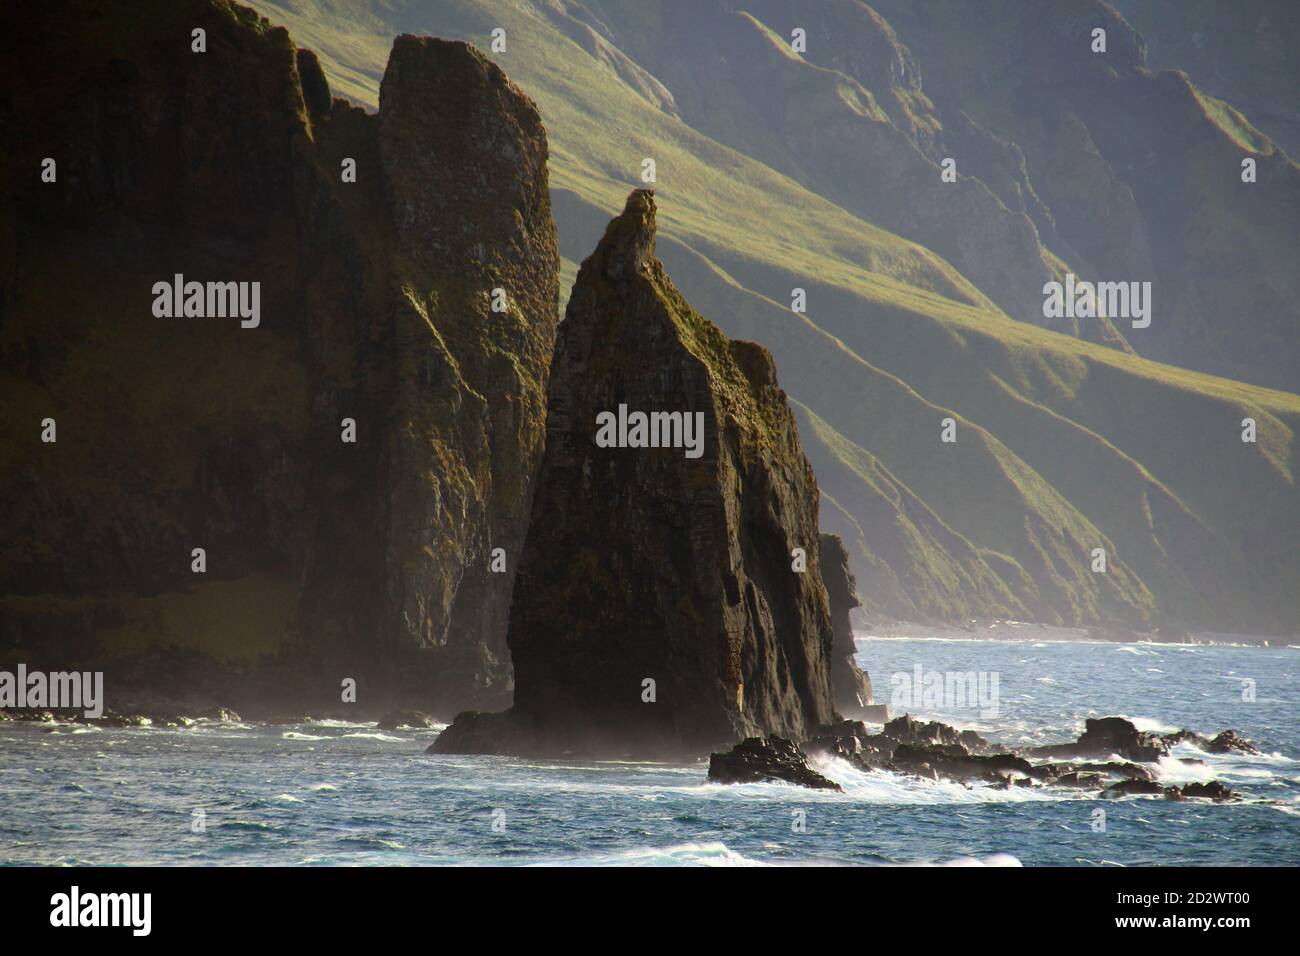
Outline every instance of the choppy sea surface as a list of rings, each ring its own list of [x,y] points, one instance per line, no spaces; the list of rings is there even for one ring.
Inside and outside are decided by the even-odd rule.
[[[791,864],[1300,865],[1300,648],[875,638],[859,635],[859,661],[872,674],[878,702],[888,702],[896,687],[891,675],[930,670],[997,673],[999,697],[996,716],[961,706],[910,709],[1016,746],[1073,740],[1087,716],[1126,715],[1145,729],[1237,730],[1260,746],[1262,756],[1215,756],[1181,745],[1174,755],[1202,758],[1203,767],[1169,759],[1158,768],[1165,783],[1220,778],[1246,798],[1229,806],[1139,797],[1112,801],[1069,792],[1004,790],[858,772],[837,760],[819,767],[845,787],[843,794],[816,792],[783,784],[710,785],[705,760],[690,766],[425,755],[438,729],[381,731],[373,724],[322,721],[299,725],[199,723],[186,729],[89,727],[67,724],[0,723],[0,864],[312,864],[785,865]]]

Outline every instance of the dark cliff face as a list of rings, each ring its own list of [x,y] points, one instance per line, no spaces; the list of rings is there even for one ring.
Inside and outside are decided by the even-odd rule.
[[[869,677],[858,667],[850,612],[861,605],[856,593],[856,583],[849,564],[849,556],[841,539],[835,534],[821,534],[820,539],[820,562],[823,579],[826,587],[834,631],[831,671],[833,698],[836,711],[846,719],[861,719],[865,708],[872,703],[872,689]]]
[[[549,751],[566,750],[625,753],[701,753],[720,743],[767,731],[797,736],[833,717],[830,687],[831,617],[819,571],[816,483],[768,352],[752,343],[730,341],[688,305],[669,280],[654,251],[655,205],[650,191],[635,191],[579,274],[558,337],[551,376],[546,446],[511,611],[509,641],[516,674],[515,708],[506,719],[464,717],[438,740],[439,750]],[[603,412],[633,412],[698,414],[705,430],[697,458],[682,447],[601,447],[596,440]],[[807,571],[793,571],[793,549],[803,549]]]
[[[558,260],[547,185],[545,133],[533,103],[467,44],[403,37],[394,45],[378,117],[332,98],[316,58],[250,11],[222,0],[116,5],[92,11],[59,3],[10,7],[0,18],[8,44],[0,119],[8,149],[0,223],[0,376],[6,397],[0,432],[6,488],[0,570],[3,657],[62,666],[96,663],[126,681],[193,691],[206,673],[261,675],[279,696],[338,703],[341,679],[357,678],[363,705],[399,693],[440,712],[509,702],[506,613],[543,436],[545,381],[556,323]],[[261,324],[242,329],[238,319],[155,317],[151,286],[178,273],[188,281],[260,281]],[[57,444],[39,440],[45,417],[57,419]],[[41,182],[41,161],[57,159],[57,182]],[[195,547],[206,549],[206,572],[190,569]],[[190,49],[195,28],[206,30],[206,53]],[[355,443],[343,442],[344,418],[355,421]],[[494,548],[503,549],[504,572],[490,570]],[[355,183],[342,179],[343,161],[355,160]]]

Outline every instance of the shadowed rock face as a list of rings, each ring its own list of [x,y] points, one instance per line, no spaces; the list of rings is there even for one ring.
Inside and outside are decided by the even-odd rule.
[[[389,472],[386,546],[385,560],[388,627],[421,653],[411,684],[430,689],[442,714],[452,702],[502,706],[508,702],[509,657],[504,641],[511,587],[528,520],[531,485],[544,438],[545,390],[557,318],[558,255],[547,180],[545,132],[534,104],[509,82],[501,70],[467,44],[399,35],[381,87],[378,140],[395,247],[396,415],[380,465]],[[505,571],[490,570],[492,552],[500,548]],[[503,294],[495,311],[493,289]]]
[[[684,302],[654,254],[655,206],[651,191],[637,190],[582,267],[558,336],[550,386],[546,448],[511,610],[509,641],[516,674],[515,706],[508,716],[462,717],[434,745],[445,752],[467,749],[608,751],[622,753],[702,753],[719,744],[771,732],[795,738],[832,717],[830,670],[833,630],[819,567],[816,483],[768,352],[750,343],[730,341]],[[597,447],[597,416],[624,405],[631,411],[701,414],[705,438],[698,458],[679,447]],[[792,550],[806,552],[807,572],[792,571]]]
[[[7,148],[0,164],[0,375],[6,397],[0,428],[0,476],[11,493],[0,506],[0,661],[105,668],[111,693],[133,683],[180,695],[197,694],[339,704],[341,678],[356,678],[362,708],[395,696],[447,716],[468,705],[501,706],[510,700],[507,609],[543,438],[546,379],[556,323],[558,259],[547,182],[545,133],[534,105],[486,58],[465,44],[401,36],[394,45],[377,117],[332,98],[316,57],[251,11],[224,0],[144,0],[92,9],[66,3],[10,5],[0,14],[0,33],[13,40],[0,107]],[[261,326],[242,330],[237,319],[155,317],[150,287],[176,273],[197,281],[261,281]],[[58,444],[39,441],[45,416],[58,419]],[[57,183],[39,181],[45,156],[58,159]],[[191,29],[206,29],[207,53],[191,52]],[[190,571],[195,546],[207,549],[207,573]],[[492,548],[505,550],[505,573],[489,573]],[[340,441],[344,418],[355,420],[356,444]],[[345,158],[356,163],[356,182],[340,180]],[[490,309],[492,289],[504,290],[505,312]],[[223,688],[208,681],[216,673],[238,680]]]
[[[872,688],[869,676],[858,667],[855,659],[856,651],[850,614],[852,609],[861,606],[856,594],[856,583],[849,566],[849,558],[840,537],[823,533],[820,537],[820,560],[822,575],[827,591],[834,632],[833,657],[831,668],[832,689],[835,708],[840,715],[848,719],[863,719],[872,700]]]

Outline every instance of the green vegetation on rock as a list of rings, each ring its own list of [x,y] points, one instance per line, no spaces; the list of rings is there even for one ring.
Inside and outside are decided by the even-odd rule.
[[[1138,358],[1099,328],[1079,329],[1088,342],[1013,320],[993,303],[1005,290],[983,288],[941,256],[827,194],[796,157],[779,163],[775,131],[720,103],[703,129],[691,120],[712,91],[701,83],[713,63],[656,74],[672,34],[655,4],[464,2],[442,4],[259,0],[258,8],[318,51],[331,80],[359,102],[374,105],[382,57],[394,32],[420,31],[488,46],[494,26],[507,30],[507,51],[491,55],[538,104],[551,146],[551,185],[566,285],[650,157],[656,159],[660,257],[688,300],[727,334],[766,345],[796,406],[823,492],[823,523],[846,540],[864,605],[880,614],[947,619],[1012,616],[1070,623],[1162,624],[1289,633],[1300,628],[1296,466],[1300,403],[1291,380],[1279,391]],[[1050,55],[1027,59],[1016,3],[994,4],[986,15],[941,0],[940,5],[826,3],[826,22],[801,66],[778,48],[777,4],[744,5],[751,31],[780,61],[773,75],[855,92],[836,107],[878,126],[882,112],[920,148],[939,134],[957,137],[963,112],[978,127],[963,133],[963,157],[979,143],[985,184],[1009,210],[1018,191],[1042,238],[1049,273],[1093,273],[1120,231],[1140,261],[1141,224],[1189,196],[1177,243],[1191,255],[1156,286],[1165,329],[1190,321],[1220,341],[1198,346],[1244,368],[1283,361],[1285,319],[1262,286],[1246,303],[1220,299],[1263,265],[1292,311],[1296,237],[1262,192],[1239,207],[1232,191],[1202,188],[1215,169],[1236,183],[1237,151],[1258,141],[1248,121],[1176,79],[1140,73],[1122,26],[1111,30],[1115,58],[1132,76],[1104,95],[1115,118],[1108,121],[1039,82],[1060,128],[1044,129],[1017,112],[1011,78],[1051,68]],[[1186,177],[1155,190],[1152,177],[1131,179],[1132,147],[1157,135],[1187,155]],[[1057,50],[1061,24],[1083,22],[1100,5],[1078,0],[1071,15],[1038,18],[1046,51]],[[1183,119],[1143,132],[1148,112],[1168,102]],[[1058,205],[1075,218],[1062,240],[1041,210]],[[1271,175],[1289,177],[1294,166],[1279,153],[1261,157]],[[880,38],[880,56],[854,55],[855,37]],[[1108,574],[1088,569],[1093,547],[1108,548]],[[957,444],[939,443],[940,419],[958,421]],[[807,290],[808,314],[790,312],[791,289]],[[1206,294],[1193,303],[1181,300],[1179,275]],[[1244,417],[1258,421],[1258,444],[1239,440]],[[1239,334],[1239,314],[1263,330],[1255,343]],[[718,22],[735,23],[734,5],[718,4]],[[1197,138],[1179,140],[1178,121]]]

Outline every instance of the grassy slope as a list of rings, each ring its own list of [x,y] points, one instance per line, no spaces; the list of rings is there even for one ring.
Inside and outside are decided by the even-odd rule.
[[[657,159],[661,257],[689,300],[730,334],[755,338],[773,350],[783,384],[800,404],[807,445],[826,495],[825,523],[845,533],[863,589],[874,606],[890,613],[942,616],[1027,613],[1048,620],[1159,619],[1162,612],[1206,625],[1295,630],[1300,573],[1294,542],[1299,510],[1294,477],[1300,397],[1161,365],[1011,321],[939,257],[848,214],[776,172],[691,130],[523,3],[363,4],[316,0],[282,0],[254,5],[318,52],[335,87],[372,105],[393,33],[410,30],[466,39],[486,49],[493,26],[507,29],[509,49],[493,56],[539,104],[550,135],[552,180],[565,264],[570,276],[637,179],[641,157]],[[1112,568],[1105,577],[1087,571],[1088,551],[1106,545]],[[808,289],[809,315],[794,317],[786,306],[793,285]],[[950,414],[960,422],[957,445],[938,443],[939,419]],[[1249,414],[1260,422],[1259,445],[1240,443],[1240,419]]]
[[[1021,0],[999,0],[977,5],[957,0],[879,0],[878,5],[925,65],[929,91],[1020,146],[1041,196],[1057,211],[1062,234],[1092,258],[1095,266],[1119,277],[1131,269],[1115,224],[1071,227],[1061,210],[1077,202],[1092,206],[1095,196],[1075,192],[1089,171],[1079,152],[1062,152],[1054,118],[1069,114],[1096,153],[1088,162],[1103,165],[1131,195],[1151,247],[1154,286],[1168,317],[1146,330],[1129,332],[1128,340],[1142,355],[1291,390],[1297,389],[1296,302],[1300,301],[1300,247],[1294,226],[1300,202],[1300,168],[1232,106],[1203,92],[1181,71],[1153,74],[1133,67],[1140,59],[1126,47],[1128,32],[1112,22],[1110,62],[1088,52],[1087,44],[1061,40],[1083,24],[1097,21],[1108,8],[1098,0],[1076,0],[1065,13],[1027,19]],[[1249,70],[1285,87],[1285,74],[1276,51],[1270,51],[1263,68]],[[1241,160],[1249,155],[1259,163],[1259,188],[1245,188],[1238,178]],[[1221,57],[1237,69],[1251,57],[1234,51]],[[1280,38],[1262,29],[1250,31],[1262,46]],[[979,63],[1005,64],[998,70],[976,69]],[[1249,323],[1224,320],[1242,314],[1252,316]]]

